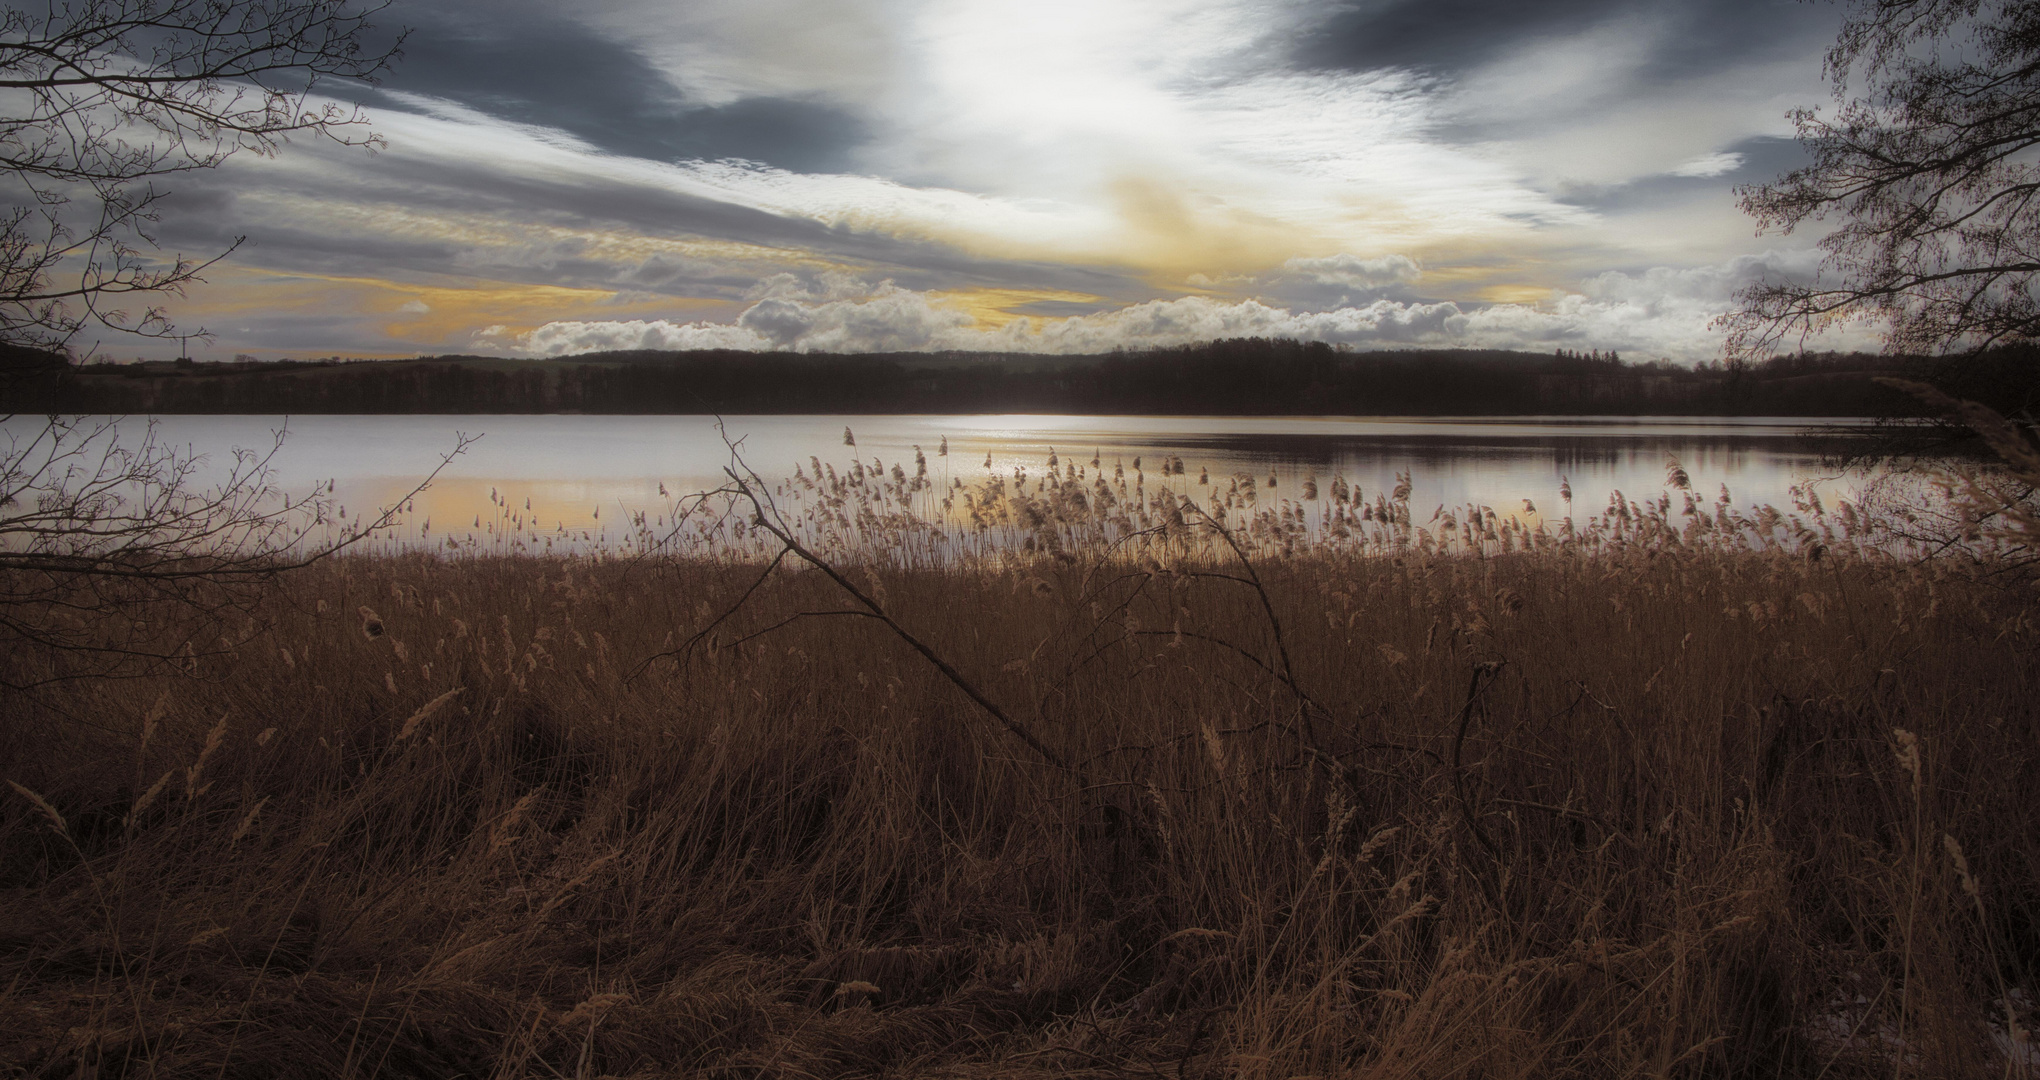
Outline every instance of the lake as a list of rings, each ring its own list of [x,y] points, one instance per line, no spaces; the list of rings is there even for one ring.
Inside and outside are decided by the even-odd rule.
[[[1560,484],[1570,484],[1573,517],[1599,513],[1617,489],[1636,500],[1666,491],[1668,465],[1679,462],[1700,494],[1714,499],[1724,484],[1741,508],[1769,503],[1790,511],[1794,485],[1811,486],[1829,500],[1854,497],[1866,478],[1827,470],[1802,436],[1809,429],[1841,430],[1855,421],[1782,417],[1431,417],[1417,418],[1155,417],[1016,415],[729,416],[724,425],[751,469],[774,482],[812,469],[812,460],[845,472],[857,461],[914,471],[917,446],[937,491],[1023,470],[1036,483],[1053,452],[1067,468],[1140,477],[1151,491],[1164,485],[1195,497],[1201,472],[1218,483],[1251,474],[1264,498],[1297,497],[1308,479],[1326,487],[1340,477],[1370,500],[1408,474],[1419,521],[1435,506],[1485,505],[1523,516],[1527,499],[1547,519],[1566,513]],[[711,417],[557,415],[179,416],[156,417],[158,440],[222,461],[234,447],[267,448],[279,428],[288,435],[274,462],[278,486],[299,493],[330,479],[351,521],[403,497],[455,444],[458,433],[480,437],[414,503],[392,540],[405,546],[454,539],[488,549],[534,540],[582,550],[629,542],[636,514],[658,525],[681,494],[716,486],[731,456]],[[4,427],[17,437],[41,421],[17,416]],[[1163,478],[1160,461],[1182,458],[1185,475]],[[145,421],[134,417],[121,423],[129,438]]]

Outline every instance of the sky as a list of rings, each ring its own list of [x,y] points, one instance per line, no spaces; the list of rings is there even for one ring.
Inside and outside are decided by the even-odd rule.
[[[1786,112],[1827,100],[1819,62],[1841,15],[1835,5],[1764,0],[588,0],[398,0],[383,21],[410,28],[400,61],[379,86],[327,84],[331,97],[361,105],[386,145],[376,152],[310,139],[174,180],[158,236],[166,248],[202,256],[247,239],[169,310],[179,325],[211,332],[191,353],[207,359],[448,354],[551,356],[614,348],[1094,352],[1243,336],[1286,336],[1364,348],[1459,347],[1619,351],[1627,359],[1711,360],[1722,339],[1709,325],[1742,286],[1767,276],[1806,277],[1818,266],[1817,234],[1759,235],[1736,207],[1735,186],[1768,180],[1803,161]],[[103,355],[132,355],[133,342],[104,340]]]

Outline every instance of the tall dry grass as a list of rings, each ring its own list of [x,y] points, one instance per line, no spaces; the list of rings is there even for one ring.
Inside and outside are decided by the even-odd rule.
[[[1276,1077],[2024,1076],[2040,919],[2040,731],[2034,590],[1975,565],[1899,562],[1810,517],[1771,516],[1770,543],[1719,515],[1630,503],[1588,538],[1457,513],[1449,534],[1407,512],[1407,493],[1289,534],[1232,518],[1251,564],[1147,501],[1149,540],[1102,547],[1035,505],[1034,551],[916,568],[870,561],[845,575],[1065,764],[1049,763],[868,615],[821,572],[715,559],[355,557],[292,576],[252,614],[246,638],[181,677],[72,685],[9,701],[1,751],[0,890],[0,1067],[20,1076],[555,1076],[1128,1075]],[[1342,524],[1381,543],[1337,544]]]

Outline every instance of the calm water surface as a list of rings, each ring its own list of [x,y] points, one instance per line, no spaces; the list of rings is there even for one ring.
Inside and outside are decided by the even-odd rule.
[[[1638,499],[1664,491],[1668,464],[1677,460],[1709,499],[1725,484],[1739,505],[1790,505],[1790,488],[1813,483],[1826,499],[1851,497],[1867,478],[1828,471],[1801,435],[1810,428],[1843,426],[1847,421],[1777,417],[1250,418],[1011,415],[737,416],[724,421],[747,463],[769,481],[790,476],[814,458],[841,471],[855,459],[913,468],[916,446],[926,454],[932,480],[973,483],[995,473],[1040,475],[1050,451],[1087,467],[1095,458],[1107,473],[1140,460],[1154,488],[1164,457],[1182,457],[1188,474],[1168,483],[1194,492],[1200,469],[1215,479],[1242,473],[1279,479],[1278,495],[1295,497],[1307,476],[1324,485],[1340,475],[1371,497],[1408,472],[1414,485],[1413,508],[1474,503],[1518,513],[1527,499],[1548,519],[1564,513],[1560,482],[1570,481],[1575,517],[1600,512],[1616,489]],[[715,486],[730,455],[709,416],[328,416],[168,416],[155,419],[159,440],[222,460],[233,447],[266,448],[279,428],[288,436],[274,462],[280,487],[300,492],[330,478],[351,517],[388,505],[411,489],[464,434],[481,437],[414,504],[400,535],[411,540],[486,533],[502,507],[514,508],[523,521],[591,543],[622,538],[631,513],[661,514],[675,495]],[[17,435],[37,422],[18,417],[5,427]],[[123,420],[123,435],[140,430],[144,419]],[[856,448],[844,444],[845,426],[855,432]]]

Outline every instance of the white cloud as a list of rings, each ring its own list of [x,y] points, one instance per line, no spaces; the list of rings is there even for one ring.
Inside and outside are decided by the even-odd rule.
[[[911,186],[872,176],[797,173],[750,161],[681,162],[673,165],[630,161],[620,172],[646,184],[790,217],[801,217],[844,229],[978,242],[991,241],[1036,251],[1092,251],[1116,226],[1107,210],[1041,198],[1016,200],[933,186]]]
[[[555,285],[579,291],[544,308],[491,311],[460,327],[571,316],[520,336],[492,326],[477,345],[540,353],[629,347],[1090,349],[1240,333],[1283,334],[1345,342],[1601,347],[1693,358],[1713,353],[1707,320],[1726,306],[1727,256],[1750,249],[1749,225],[1719,184],[1639,185],[1643,205],[1562,201],[1650,176],[1717,177],[1743,163],[1729,148],[1757,134],[1789,134],[1785,107],[1820,98],[1818,49],[1681,75],[1651,68],[1674,23],[1628,12],[1576,32],[1528,35],[1493,61],[1460,71],[1299,69],[1295,45],[1322,27],[1332,8],[1313,0],[831,0],[591,0],[570,13],[653,60],[689,104],[724,104],[762,95],[841,109],[860,132],[843,174],[804,174],[744,161],[655,161],[604,152],[586,139],[433,97],[395,92],[374,119],[390,148],[374,158],[306,144],[274,159],[244,155],[220,173],[235,196],[208,225],[283,269],[397,280]],[[1068,320],[1025,319],[991,330],[930,295],[867,282],[885,274],[929,288],[1056,289],[1118,299],[1166,294],[1179,281],[1225,295],[1162,300]],[[1490,306],[1468,299],[1574,281],[1607,265],[1712,264],[1596,277],[1551,304]],[[420,331],[380,309],[354,313],[362,341],[389,349],[439,344],[390,337]],[[736,321],[580,320],[610,294],[616,313],[747,310]],[[1383,291],[1418,283],[1460,304],[1375,302]],[[717,307],[652,308],[658,294]],[[277,348],[276,342],[224,339],[221,348]]]
[[[1301,312],[1272,306],[1253,300],[1231,301],[1202,297],[1186,297],[1138,304],[1111,312],[1042,322],[1016,334],[1017,323],[1004,328],[1009,347],[1052,353],[1104,352],[1116,347],[1172,346],[1233,337],[1284,337],[1365,346],[1450,342],[1464,313],[1452,303],[1425,304],[1384,301],[1317,312]]]
[[[935,301],[925,294],[900,288],[888,282],[880,286],[873,295],[861,300],[835,299],[818,302],[778,297],[762,300],[739,316],[737,324],[772,342],[777,347],[806,351],[881,352],[970,347],[959,343],[973,339],[972,318],[967,312]]]
[[[1689,24],[1641,4],[1579,33],[1530,37],[1494,62],[1471,71],[1440,95],[1439,109],[1455,119],[1492,133],[1491,152],[1540,187],[1569,184],[1616,185],[1666,173],[1719,155],[1717,149],[1757,136],[1791,136],[1795,130],[1786,113],[1826,98],[1821,61],[1828,32],[1809,26],[1823,17],[1813,12],[1767,15],[1779,37],[1758,55],[1676,72],[1660,69],[1667,51],[1685,52],[1676,36],[1690,33]]]
[[[1544,350],[1555,348],[1614,349],[1636,358],[1663,357],[1690,363],[1717,355],[1721,336],[1709,324],[1732,307],[1736,290],[1759,279],[1808,277],[1817,266],[1818,252],[1793,251],[1741,257],[1717,266],[1603,273],[1549,304],[1470,305],[1382,300],[1318,310],[1298,310],[1256,301],[1195,296],[1150,301],[1107,312],[1056,319],[1018,319],[995,329],[977,325],[968,313],[937,297],[885,282],[867,286],[843,275],[818,286],[784,274],[761,284],[756,302],[731,325],[658,321],[554,322],[514,339],[498,332],[493,339],[528,355],[546,355],[626,348],[723,348],[858,352],[964,349],[1045,353],[1096,353],[1118,348],[1182,345],[1230,337],[1285,337],[1367,348],[1410,346]],[[1351,272],[1412,275],[1415,268],[1391,257]],[[1861,335],[1829,341],[1830,348],[1868,347]],[[1338,271],[1349,256],[1314,261]]]
[[[1761,281],[1811,281],[1818,270],[1823,254],[1816,249],[1802,248],[1738,256],[1720,264],[1690,268],[1654,267],[1639,273],[1604,272],[1582,282],[1582,294],[1599,301],[1651,304],[1692,303],[1726,309],[1739,290]]]
[[[1732,152],[1719,152],[1701,156],[1688,161],[1670,170],[1671,175],[1689,178],[1708,178],[1723,175],[1740,167],[1744,160],[1744,154]]]
[[[1360,73],[1269,72],[1184,91],[1180,104],[1187,122],[1185,146],[1195,149],[1197,159],[1179,166],[1185,173],[1255,211],[1313,225],[1322,235],[1360,244],[1393,227],[1425,241],[1453,235],[1519,235],[1535,225],[1587,223],[1592,216],[1531,185],[1523,171],[1484,146],[1467,145],[1440,137],[1450,96],[1445,87],[1404,71]]]
[[[496,118],[461,105],[420,94],[392,94],[415,111],[377,110],[376,127],[390,145],[376,158],[330,153],[301,153],[236,161],[236,177],[290,185],[288,200],[304,224],[315,225],[331,213],[320,203],[307,204],[295,188],[308,182],[327,187],[346,179],[386,200],[391,197],[393,167],[411,176],[459,178],[479,168],[504,188],[537,184],[560,202],[536,201],[519,208],[523,226],[505,224],[503,211],[484,216],[487,230],[540,236],[566,222],[604,222],[610,206],[678,196],[675,207],[690,198],[816,222],[837,229],[1053,255],[1099,256],[1118,240],[1120,227],[1113,207],[1037,197],[1005,197],[928,184],[907,184],[876,176],[802,173],[744,160],[662,162],[607,153],[565,132]],[[460,220],[462,231],[473,231],[467,212],[433,205],[423,217]]]
[[[1405,255],[1389,255],[1369,260],[1349,253],[1317,258],[1291,258],[1282,265],[1280,277],[1296,278],[1316,284],[1363,290],[1368,290],[1413,283],[1421,277],[1421,268],[1416,261]]]
[[[889,279],[875,284],[863,276],[842,269],[828,268],[805,275],[783,272],[767,276],[746,292],[746,298],[754,301],[770,299],[811,302],[861,299],[891,291],[893,283]]]
[[[612,321],[555,321],[519,335],[500,325],[489,327],[475,334],[475,347],[539,356],[572,355],[597,351],[723,349],[762,350],[771,348],[773,343],[743,327],[702,322],[676,323],[665,320],[620,320]]]
[[[1330,243],[1373,252],[1447,236],[1519,236],[1539,224],[1586,223],[1592,216],[1553,198],[1485,150],[1437,139],[1439,87],[1407,72],[1340,73],[1281,71],[1279,42],[1309,18],[1304,5],[1264,0],[1159,0],[1149,3],[1049,0],[1021,11],[1000,0],[946,0],[880,18],[850,15],[853,4],[815,2],[816,19],[887,28],[896,71],[876,90],[865,72],[823,91],[823,99],[852,102],[873,136],[856,157],[873,174],[804,174],[741,161],[652,162],[602,153],[572,135],[490,117],[472,108],[418,94],[395,95],[413,113],[379,112],[393,155],[489,164],[509,175],[555,183],[661,189],[857,231],[899,235],[1023,257],[1181,264],[1172,234],[1188,233],[1241,248],[1229,269],[1244,270]],[[782,45],[750,34],[755,21],[713,3],[697,6],[718,16],[681,20],[713,27],[770,77],[751,87],[696,87],[704,101],[750,92],[805,93],[801,80],[774,76]],[[1144,216],[1158,198],[1170,203],[1168,222]],[[770,0],[778,8],[804,7],[795,0]]]

